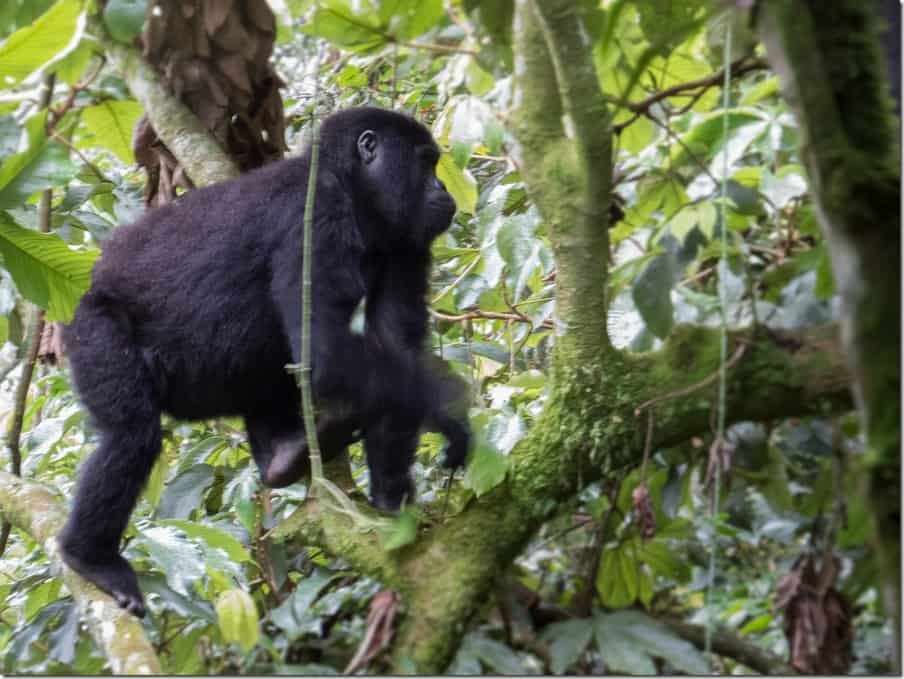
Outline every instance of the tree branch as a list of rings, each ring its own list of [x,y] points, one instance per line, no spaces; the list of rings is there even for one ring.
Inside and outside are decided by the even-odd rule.
[[[724,657],[730,658],[760,674],[767,675],[792,675],[797,674],[795,670],[785,663],[781,657],[764,650],[750,643],[726,630],[720,629],[714,631],[711,637],[711,649],[717,654]],[[706,630],[704,626],[690,624],[683,621],[671,618],[657,618],[662,623],[676,634],[693,644],[701,651],[705,649],[705,640]]]
[[[759,4],[758,31],[801,129],[802,147],[818,215],[831,254],[833,274],[842,303],[842,328],[858,408],[867,440],[874,453],[869,493],[878,527],[872,539],[878,553],[886,607],[895,622],[896,668],[901,669],[900,513],[901,265],[900,185],[898,123],[892,114],[888,83],[884,77],[873,5],[859,0],[834,0],[822,3],[787,0],[767,0]]]
[[[45,486],[25,480],[0,470],[0,513],[14,526],[30,534],[43,548],[48,557],[60,564],[64,581],[80,608],[90,631],[101,651],[107,659],[114,674],[160,674],[161,667],[138,619],[120,607],[111,596],[104,593],[78,575],[58,559],[56,536],[65,521],[65,511],[53,493]]]
[[[152,68],[144,61],[136,48],[115,41],[108,36],[100,20],[96,17],[92,17],[89,24],[93,33],[100,38],[107,56],[120,73],[132,94],[143,106],[158,136],[181,162],[195,185],[200,186],[211,184],[237,176],[239,172],[237,167],[205,128],[201,120],[165,88]]]

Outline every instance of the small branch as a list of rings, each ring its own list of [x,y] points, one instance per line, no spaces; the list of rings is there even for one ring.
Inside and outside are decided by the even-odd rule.
[[[479,53],[477,50],[452,45],[448,45],[436,43],[430,43],[396,40],[389,36],[386,36],[390,42],[398,45],[398,46],[444,54],[465,54],[475,56]]]
[[[726,76],[724,68],[708,76],[695,80],[677,84],[659,91],[652,95],[638,102],[629,102],[624,104],[627,108],[636,114],[642,114],[648,111],[654,104],[668,98],[687,93],[692,90],[704,90],[721,84]],[[732,78],[739,77],[751,71],[769,69],[768,64],[762,59],[751,59],[745,56],[738,59],[730,66],[730,73]],[[700,97],[702,92],[697,92],[694,96]]]
[[[639,416],[642,411],[648,407],[664,401],[689,395],[713,383],[719,376],[721,370],[718,370],[699,382],[679,390],[656,397],[648,400],[638,406],[635,411],[635,415]],[[734,354],[725,364],[725,369],[729,370],[736,365],[738,361],[742,358],[746,348],[746,344],[740,343]]]
[[[194,113],[167,90],[155,72],[141,57],[137,49],[112,40],[97,17],[92,17],[89,22],[92,32],[100,38],[104,49],[111,63],[119,72],[133,95],[143,106],[158,136],[183,165],[188,175],[196,186],[206,185],[238,176],[238,168],[205,127],[203,123]]]
[[[445,321],[454,322],[477,319],[490,320],[499,320],[532,324],[531,318],[519,313],[497,312],[476,310],[454,315],[442,313],[431,308],[429,311],[434,318]],[[540,326],[549,329],[553,328],[553,322],[546,320]]]

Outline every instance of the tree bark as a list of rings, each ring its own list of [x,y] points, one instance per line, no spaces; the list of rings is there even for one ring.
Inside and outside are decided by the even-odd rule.
[[[843,340],[853,380],[853,391],[870,450],[870,497],[876,524],[874,541],[879,557],[885,607],[895,624],[895,664],[900,672],[901,644],[900,577],[900,433],[901,359],[900,182],[898,147],[887,80],[884,76],[873,7],[859,0],[768,0],[760,4],[758,28],[785,95],[794,110],[802,132],[802,153],[807,167],[821,225],[829,245],[835,281],[843,303]]]

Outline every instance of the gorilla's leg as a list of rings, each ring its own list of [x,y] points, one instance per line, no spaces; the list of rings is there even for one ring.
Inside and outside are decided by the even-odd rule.
[[[273,488],[281,488],[297,481],[309,473],[309,454],[303,421],[297,413],[284,413],[279,415],[269,413],[244,417],[254,458],[259,468],[263,484]],[[348,410],[336,407],[327,411],[317,419],[317,434],[323,460],[328,461],[338,455],[348,446],[360,439],[358,417]]]
[[[119,553],[119,544],[133,508],[154,464],[161,443],[160,414],[150,373],[138,347],[132,342],[127,321],[89,301],[82,305],[69,331],[77,336],[70,357],[76,385],[100,432],[101,444],[82,466],[73,507],[58,540],[63,560],[78,573],[114,597],[120,605],[139,617],[145,614],[144,604],[134,571]]]
[[[305,431],[299,414],[289,411],[245,415],[245,423],[253,456],[261,475],[262,482],[268,487],[281,488],[295,482],[307,473],[309,464],[305,440]]]
[[[413,462],[419,438],[419,425],[412,426],[411,421],[391,416],[383,416],[366,427],[364,439],[365,450],[370,474],[370,485],[371,503],[380,510],[397,511],[404,500],[411,504],[414,500],[414,488],[409,471]]]

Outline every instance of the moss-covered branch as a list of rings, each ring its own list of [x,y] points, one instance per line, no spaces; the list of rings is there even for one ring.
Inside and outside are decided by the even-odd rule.
[[[402,594],[408,610],[395,644],[395,661],[400,668],[412,659],[419,671],[441,672],[451,659],[472,615],[489,600],[496,579],[522,550],[541,525],[557,511],[561,503],[604,474],[638,464],[642,457],[646,419],[638,420],[636,409],[654,397],[654,446],[667,445],[707,431],[716,394],[705,382],[718,368],[718,331],[680,325],[659,352],[632,356],[606,351],[592,364],[556,367],[557,387],[546,409],[528,436],[512,453],[513,469],[507,481],[407,547],[391,554],[382,551],[375,533],[361,531],[341,512],[307,504],[280,532],[344,557],[363,572],[378,578]],[[733,354],[743,345],[743,354],[729,369],[728,421],[761,420],[850,409],[847,372],[834,326],[791,332],[732,333],[730,341]]]
[[[112,597],[100,591],[62,563],[57,556],[56,536],[65,521],[65,511],[56,496],[46,487],[0,471],[0,514],[14,526],[30,534],[43,548],[48,557],[60,564],[64,581],[78,605],[93,637],[107,659],[114,674],[160,674],[161,668],[158,659],[138,620],[119,606]]]
[[[131,93],[143,106],[158,136],[180,161],[195,185],[202,186],[226,180],[240,174],[237,167],[205,128],[201,120],[175,97],[167,91],[154,71],[142,58],[138,50],[132,46],[117,42],[109,37],[100,21],[95,16],[90,23],[92,32],[101,38],[107,56],[125,81]]]
[[[900,584],[900,377],[901,372],[900,259],[900,182],[898,148],[888,86],[883,73],[873,5],[859,0],[768,0],[759,6],[759,31],[786,96],[794,110],[802,131],[804,155],[821,225],[829,245],[836,284],[842,300],[844,340],[857,401],[874,459],[870,495],[878,527],[875,543],[879,550],[887,605],[894,617],[898,632],[892,636],[901,641]],[[896,652],[900,668],[900,645]]]

